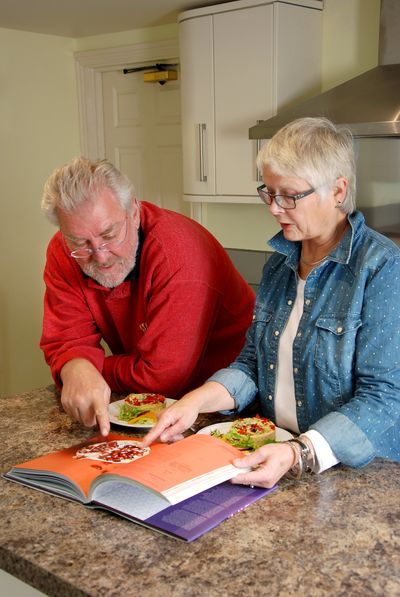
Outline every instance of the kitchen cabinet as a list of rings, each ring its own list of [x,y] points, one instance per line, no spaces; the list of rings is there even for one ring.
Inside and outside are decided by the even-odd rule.
[[[255,161],[259,142],[248,139],[248,129],[259,120],[273,116],[279,108],[286,108],[292,103],[318,92],[320,88],[321,11],[323,4],[320,0],[261,1],[239,0],[214,6],[183,12],[179,18],[181,69],[181,84],[184,197],[187,201],[258,202],[256,188],[260,183],[260,177],[256,170]]]

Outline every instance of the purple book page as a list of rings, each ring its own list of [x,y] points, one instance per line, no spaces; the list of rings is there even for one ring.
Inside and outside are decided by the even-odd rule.
[[[271,492],[275,487],[271,489],[254,488],[242,485],[235,485],[229,482],[224,482],[197,495],[167,508],[143,521],[145,525],[190,542],[194,540],[213,528],[229,517]]]

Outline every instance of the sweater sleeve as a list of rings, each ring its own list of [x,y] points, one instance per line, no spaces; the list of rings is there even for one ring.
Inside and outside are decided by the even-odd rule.
[[[133,351],[128,354],[115,355],[106,357],[102,373],[105,379],[112,389],[117,392],[144,391],[151,389],[172,397],[180,395],[191,383],[201,363],[219,306],[220,296],[217,291],[203,282],[178,280],[170,281],[164,290],[153,294],[148,306],[146,328],[141,339]]]
[[[44,279],[46,286],[44,301],[44,314],[42,335],[40,345],[50,369],[55,382],[59,386],[61,385],[60,372],[65,363],[75,358],[84,358],[88,360],[101,372],[104,360],[104,351],[100,344],[101,336],[90,311],[79,283],[79,276],[72,263],[64,255],[55,236],[49,246],[44,274]]]

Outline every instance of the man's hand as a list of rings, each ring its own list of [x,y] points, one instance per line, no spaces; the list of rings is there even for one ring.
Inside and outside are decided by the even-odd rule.
[[[86,359],[76,358],[66,363],[63,367],[60,374],[63,384],[61,396],[61,402],[64,409],[71,418],[79,422],[86,427],[92,427],[97,424],[102,436],[107,436],[110,430],[110,424],[108,411],[108,407],[110,400],[111,390],[98,370]]]

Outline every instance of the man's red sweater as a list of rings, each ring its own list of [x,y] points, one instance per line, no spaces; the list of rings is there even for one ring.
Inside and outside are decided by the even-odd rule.
[[[212,373],[233,361],[244,344],[246,330],[250,325],[254,303],[254,293],[234,267],[229,257],[215,238],[200,225],[188,218],[146,202],[141,202],[141,228],[143,234],[138,275],[133,279],[128,279],[114,289],[105,288],[83,274],[78,264],[67,252],[60,232],[56,233],[49,244],[44,277],[46,288],[44,304],[44,319],[41,346],[56,382],[60,386],[60,371],[65,363],[74,358],[86,358],[99,370],[113,391],[120,393],[152,391],[172,397],[178,397],[204,382]],[[106,356],[101,341],[108,345],[113,356]]]

